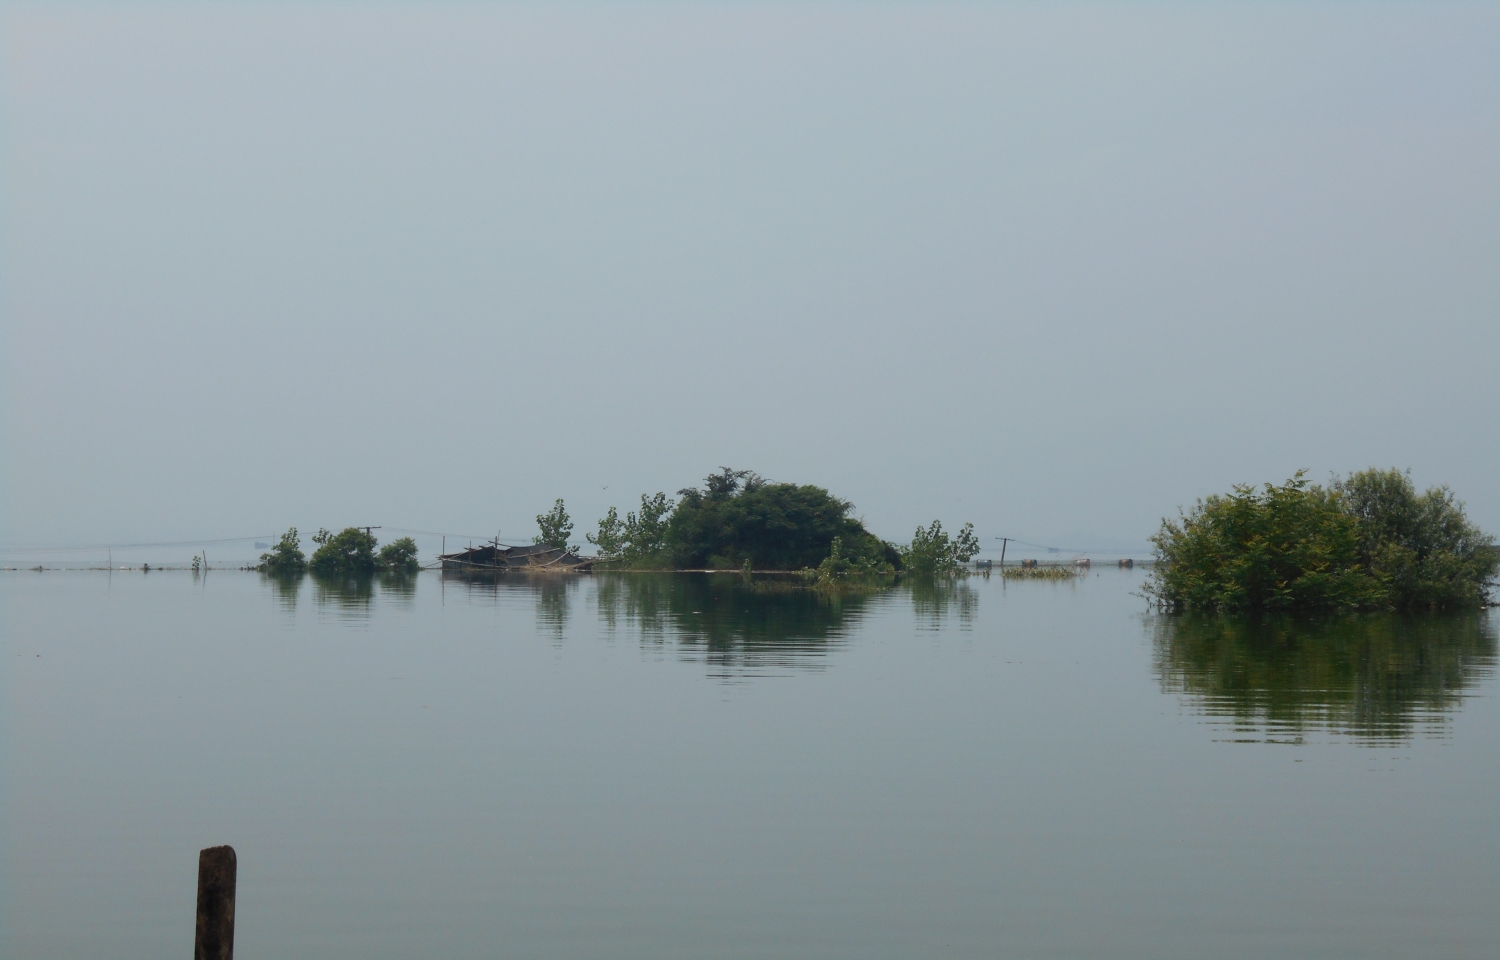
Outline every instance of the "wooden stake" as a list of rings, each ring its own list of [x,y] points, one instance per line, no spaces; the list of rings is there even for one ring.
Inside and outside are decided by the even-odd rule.
[[[236,853],[230,845],[201,849],[199,866],[196,929],[194,960],[233,960],[233,951],[237,865]]]

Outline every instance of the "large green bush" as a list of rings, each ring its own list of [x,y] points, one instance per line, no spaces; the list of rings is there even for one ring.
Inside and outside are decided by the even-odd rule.
[[[381,548],[376,559],[377,565],[381,570],[393,573],[414,573],[420,569],[417,544],[410,536],[399,538]]]
[[[333,535],[327,529],[320,529],[313,539],[319,545],[308,564],[314,574],[326,576],[337,575],[366,575],[374,572],[378,566],[375,551],[377,539],[369,530],[351,527]]]
[[[691,488],[679,491],[680,500],[670,500],[662,493],[641,496],[641,508],[622,519],[613,507],[599,523],[598,532],[586,536],[603,557],[636,567],[712,568],[797,570],[817,567],[829,556],[835,539],[841,539],[840,558],[871,569],[900,563],[895,549],[867,531],[860,521],[849,516],[853,506],[817,486],[768,482],[752,472],[725,468],[707,478],[703,489]]]
[[[1154,540],[1157,562],[1146,585],[1148,594],[1166,608],[1223,612],[1443,608],[1486,603],[1496,567],[1490,540],[1464,520],[1461,507],[1444,489],[1417,496],[1404,474],[1367,470],[1326,488],[1309,483],[1301,472],[1281,486],[1237,486],[1229,496],[1209,496],[1175,521],[1164,520]]]
[[[860,521],[849,516],[853,505],[816,486],[768,482],[752,472],[724,469],[706,479],[704,491],[693,487],[678,492],[681,498],[667,525],[667,547],[679,567],[741,568],[748,563],[752,568],[792,570],[817,567],[830,553],[834,538],[841,538],[846,555],[881,562],[897,562],[894,550],[868,532]]]
[[[1399,609],[1441,609],[1470,608],[1487,603],[1500,558],[1492,539],[1467,520],[1462,505],[1447,487],[1431,488],[1419,495],[1408,473],[1370,468],[1333,483],[1343,508],[1356,522],[1360,557],[1366,568],[1386,585],[1392,605]]]

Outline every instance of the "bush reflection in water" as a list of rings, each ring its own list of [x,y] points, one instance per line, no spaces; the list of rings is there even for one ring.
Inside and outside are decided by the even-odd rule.
[[[1373,745],[1408,740],[1418,731],[1430,737],[1443,737],[1448,712],[1482,679],[1491,676],[1496,660],[1496,625],[1486,613],[1440,616],[1364,615],[1322,620],[1273,619],[1251,620],[1181,616],[1153,616],[1154,666],[1164,690],[1189,695],[1206,716],[1225,718],[1239,734],[1256,734],[1248,739],[1297,741],[1306,733],[1323,728]]]

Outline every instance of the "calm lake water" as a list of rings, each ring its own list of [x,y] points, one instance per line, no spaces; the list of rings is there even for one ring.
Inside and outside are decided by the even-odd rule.
[[[255,958],[922,958],[1490,958],[1500,955],[1500,749],[1496,616],[1248,625],[1154,617],[1136,595],[1142,574],[1105,569],[1071,585],[973,578],[952,588],[827,601],[726,576],[604,576],[467,583],[424,573],[407,583],[281,585],[251,573],[0,573],[4,676],[0,734],[0,955],[9,958],[186,958],[191,952],[197,850],[227,842],[239,851],[237,956]]]

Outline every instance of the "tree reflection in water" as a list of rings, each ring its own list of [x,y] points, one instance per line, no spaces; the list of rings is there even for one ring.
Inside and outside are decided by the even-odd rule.
[[[539,627],[547,631],[558,643],[562,640],[571,611],[571,592],[579,588],[577,577],[567,575],[544,574],[525,577],[535,593],[536,617]]]
[[[1496,660],[1496,626],[1488,615],[1476,614],[1445,616],[1372,615],[1324,620],[1267,619],[1256,621],[1180,616],[1152,617],[1155,668],[1164,691],[1189,695],[1206,716],[1226,719],[1238,739],[1298,742],[1305,733],[1322,728],[1375,745],[1409,740],[1417,730],[1434,738],[1443,736],[1448,714],[1475,684],[1492,674]]]
[[[378,593],[381,598],[407,607],[413,602],[418,578],[416,574],[396,573],[381,573],[361,576],[329,576],[307,575],[314,585],[314,603],[321,609],[332,609],[341,619],[368,620],[371,614],[372,603]]]
[[[808,669],[822,669],[827,655],[845,641],[867,612],[897,602],[901,589],[883,589],[872,592],[829,593],[811,589],[799,578],[760,575],[596,572],[588,576],[515,572],[501,573],[444,573],[444,584],[460,584],[472,595],[529,595],[534,599],[538,627],[557,642],[563,640],[577,590],[593,598],[600,624],[608,633],[633,632],[645,648],[708,665],[712,676],[733,677]],[[963,583],[914,584],[909,590],[921,626],[931,629],[954,617],[966,629],[977,614],[978,595]]]
[[[301,573],[286,575],[280,575],[268,573],[261,573],[262,584],[268,584],[279,607],[286,613],[291,614],[295,613],[298,597],[304,577]]]
[[[956,616],[959,630],[970,631],[978,608],[978,595],[964,579],[938,578],[905,580],[904,585],[909,593],[919,628],[926,630],[938,630],[948,620]]]
[[[314,584],[314,601],[319,609],[332,609],[343,618],[367,619],[369,615],[371,602],[374,596],[374,576],[349,577],[308,575]]]
[[[723,574],[595,574],[600,619],[611,633],[623,626],[638,630],[643,645],[665,649],[671,643],[682,658],[707,664],[714,676],[731,677],[795,669],[820,669],[827,652],[841,644],[869,606],[883,601],[883,597],[860,594],[828,594],[814,591],[792,580]]]

